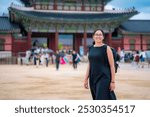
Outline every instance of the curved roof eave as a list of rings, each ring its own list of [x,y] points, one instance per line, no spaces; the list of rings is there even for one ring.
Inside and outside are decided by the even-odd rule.
[[[104,13],[106,12],[102,13],[103,12],[97,13],[88,13],[90,14],[84,13],[64,13],[64,12],[62,13],[58,12],[60,13],[52,12],[45,12],[29,11],[25,11],[12,8],[9,8],[9,10],[13,11],[15,13],[20,14],[20,15],[30,19],[42,21],[50,22],[67,23],[65,22],[70,23],[68,22],[73,23],[93,23],[106,21],[105,22],[112,20],[117,20],[125,17],[128,18],[126,17],[131,17],[136,14],[137,14],[137,11],[121,13]]]

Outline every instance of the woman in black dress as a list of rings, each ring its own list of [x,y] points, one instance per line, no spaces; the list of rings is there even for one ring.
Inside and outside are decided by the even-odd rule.
[[[100,29],[97,29],[94,33],[93,35],[94,43],[93,45],[89,47],[89,57],[88,55],[89,62],[86,74],[85,76],[84,85],[85,88],[88,89],[88,82],[89,80],[90,89],[92,96],[93,100],[116,100],[116,97],[114,92],[115,86],[115,73],[114,60],[112,51],[110,47],[103,43],[104,36],[104,32]]]

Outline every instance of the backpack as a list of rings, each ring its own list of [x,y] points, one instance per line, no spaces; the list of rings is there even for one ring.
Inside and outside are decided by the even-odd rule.
[[[113,53],[114,63],[115,68],[115,72],[116,74],[119,66],[119,65],[117,61],[120,61],[120,56],[115,49],[111,47],[112,53]]]

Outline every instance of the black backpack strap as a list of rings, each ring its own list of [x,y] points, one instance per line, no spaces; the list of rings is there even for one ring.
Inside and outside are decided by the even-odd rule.
[[[114,61],[116,61],[117,55],[117,51],[115,49],[111,47],[112,53],[113,53]]]

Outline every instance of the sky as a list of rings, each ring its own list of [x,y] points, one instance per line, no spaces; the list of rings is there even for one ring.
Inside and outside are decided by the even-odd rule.
[[[113,0],[107,4],[105,8],[107,9],[118,8],[116,9],[130,8],[134,6],[136,10],[138,10],[140,13],[139,14],[132,17],[131,19],[137,19],[150,20],[150,0]],[[7,7],[8,8],[12,2],[17,3],[15,4],[20,4],[22,3],[18,2],[20,0],[0,0],[0,15],[2,15],[4,13],[8,13]]]
[[[17,1],[20,1],[18,0],[0,0],[0,16],[4,13],[8,14],[8,8],[11,4],[13,1],[13,3],[21,5],[21,3]]]
[[[105,8],[109,9],[110,8],[121,8],[119,9],[124,8],[130,8],[134,6],[137,11],[138,9],[138,12],[141,12],[139,14],[132,17],[131,19],[139,19],[150,20],[150,0],[113,0],[107,4]]]

